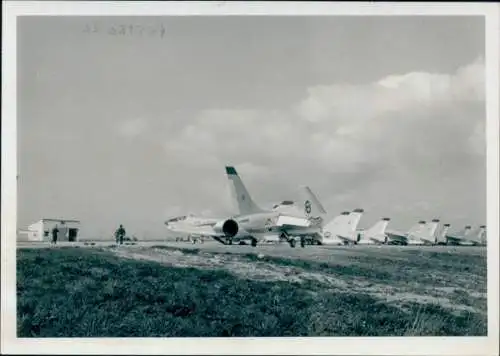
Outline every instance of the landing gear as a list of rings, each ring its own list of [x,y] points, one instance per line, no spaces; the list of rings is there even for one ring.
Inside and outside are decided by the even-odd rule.
[[[228,238],[227,240],[227,244],[230,245],[234,244],[233,243],[232,238]]]
[[[305,239],[302,237],[301,236],[300,243],[302,248],[305,248]]]
[[[294,240],[293,238],[289,240],[290,247],[295,248],[296,244],[295,238]]]
[[[257,240],[256,239],[252,239],[251,243],[252,247],[256,247],[257,245]]]

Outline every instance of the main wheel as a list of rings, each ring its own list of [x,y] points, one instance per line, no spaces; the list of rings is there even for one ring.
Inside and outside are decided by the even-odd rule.
[[[227,245],[232,245],[233,243],[232,239],[228,239],[227,243],[229,244]]]
[[[251,245],[254,247],[258,246],[257,245],[257,240],[253,239],[252,240]]]
[[[296,243],[295,239],[291,239],[290,242],[289,241],[291,247],[294,248],[295,248],[296,244]]]
[[[302,248],[305,248],[305,243],[304,238],[303,240],[302,238],[300,243]]]

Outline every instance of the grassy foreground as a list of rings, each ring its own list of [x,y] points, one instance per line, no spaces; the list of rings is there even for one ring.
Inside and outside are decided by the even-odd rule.
[[[215,337],[240,336],[371,336],[436,335],[459,336],[486,335],[486,319],[484,315],[467,312],[455,314],[438,306],[410,304],[404,310],[362,294],[337,293],[319,288],[311,292],[311,287],[285,282],[265,282],[240,279],[224,271],[208,271],[191,268],[172,268],[156,263],[121,259],[109,253],[94,249],[78,248],[17,250],[17,323],[18,337],[192,337],[196,336]]]

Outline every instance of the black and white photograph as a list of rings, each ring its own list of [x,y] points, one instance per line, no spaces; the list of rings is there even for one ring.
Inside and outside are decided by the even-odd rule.
[[[2,339],[13,343],[5,352],[38,353],[50,349],[57,353],[85,353],[85,349],[58,344],[58,340],[97,340],[92,351],[106,353],[151,352],[237,354],[274,353],[272,343],[288,354],[320,353],[314,340],[326,340],[322,353],[409,354],[494,354],[498,352],[498,37],[498,4],[459,4],[441,11],[390,3],[312,4],[304,14],[291,2],[179,4],[164,2],[121,2],[55,3],[6,1],[9,48],[2,50],[3,95],[2,131]],[[386,343],[386,349],[360,345],[380,337],[400,337]],[[155,350],[146,342],[178,342]]]

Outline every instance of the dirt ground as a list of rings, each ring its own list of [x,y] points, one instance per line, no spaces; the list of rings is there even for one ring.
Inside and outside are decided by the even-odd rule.
[[[471,256],[475,258],[485,257],[486,249],[463,247],[448,247],[444,246],[428,247],[367,246],[328,247],[308,246],[304,249],[298,248],[293,249],[286,245],[263,245],[256,248],[248,246],[226,246],[209,242],[203,244],[175,243],[157,243],[120,246],[95,246],[112,252],[123,258],[154,261],[170,266],[210,269],[222,269],[246,279],[271,281],[286,281],[303,284],[311,283],[311,294],[318,288],[339,292],[368,294],[384,303],[389,303],[405,308],[405,303],[436,304],[454,311],[468,311],[486,314],[486,275],[472,275],[470,271],[453,270],[453,266],[446,265],[439,267],[440,256]],[[362,274],[356,275],[343,273],[341,268],[337,271],[336,267],[362,267],[376,271],[383,267],[385,273],[392,270],[399,278],[374,279]],[[311,268],[293,264],[293,259],[327,263],[332,265],[331,270]],[[273,262],[265,257],[282,258],[292,261],[287,265]],[[429,261],[437,267],[429,268]],[[422,266],[418,266],[421,258]],[[420,281],[419,276],[426,279]]]

